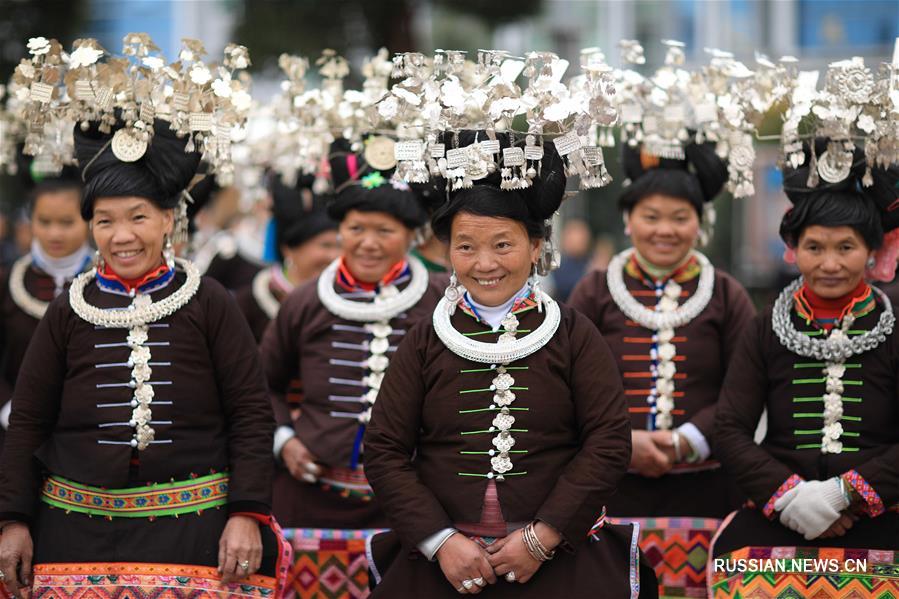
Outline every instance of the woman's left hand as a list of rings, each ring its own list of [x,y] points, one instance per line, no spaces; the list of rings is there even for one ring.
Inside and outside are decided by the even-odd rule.
[[[219,545],[218,570],[222,577],[222,583],[227,584],[245,578],[258,570],[262,560],[262,546],[261,535],[257,521],[250,517],[236,515],[230,517],[221,536]]]
[[[505,577],[509,572],[514,572],[514,582],[525,583],[531,579],[543,563],[531,556],[525,544],[522,531],[519,530],[497,541],[486,548],[488,554],[488,560],[497,575]],[[542,522],[536,522],[535,531],[538,537],[546,548],[551,551],[561,542],[561,537],[555,530]]]

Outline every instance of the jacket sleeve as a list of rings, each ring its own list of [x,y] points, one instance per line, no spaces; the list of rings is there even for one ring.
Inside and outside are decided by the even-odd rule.
[[[406,548],[412,550],[434,533],[452,526],[452,522],[431,490],[421,482],[412,462],[418,441],[425,390],[422,374],[424,363],[422,337],[431,323],[424,321],[413,327],[401,343],[386,374],[373,409],[371,420],[365,434],[364,462],[366,475],[385,514]]]
[[[12,412],[0,463],[0,520],[12,520],[29,521],[33,516],[42,479],[41,465],[35,457],[35,452],[52,435],[58,416],[61,396],[66,376],[66,311],[68,298],[64,295],[53,301],[38,326],[26,352],[12,399]]]
[[[734,279],[726,275],[719,278],[722,287],[721,294],[725,303],[723,320],[721,324],[722,328],[720,332],[722,359],[725,369],[725,377],[728,368],[737,350],[738,344],[750,327],[756,311],[745,289]],[[714,446],[715,440],[715,415],[717,408],[717,404],[713,404],[698,411],[690,420],[699,430],[710,445]]]
[[[568,298],[567,305],[585,316],[598,327],[600,326],[600,307],[597,292],[599,279],[603,274],[599,271],[590,271],[584,275],[574,288]]]
[[[718,457],[736,479],[737,485],[760,507],[766,505],[775,493],[794,473],[784,464],[776,459],[754,442],[754,434],[767,401],[768,387],[767,363],[762,333],[763,328],[770,327],[770,313],[756,317],[753,323],[749,326],[730,363],[716,411],[716,452]]]
[[[277,426],[294,428],[287,399],[287,393],[291,380],[297,377],[300,351],[301,311],[297,304],[295,295],[291,295],[279,311],[277,316],[267,327],[259,345],[270,401]]]
[[[232,296],[217,283],[207,278],[202,284],[214,288],[207,292],[207,312],[209,320],[209,342],[227,428],[229,458],[230,462],[229,512],[253,512],[266,514],[270,511],[273,468],[271,453],[274,429],[274,422],[254,338]]]
[[[606,501],[613,495],[630,462],[631,452],[631,429],[620,375],[610,349],[598,331],[587,323],[587,317],[573,312],[570,324],[570,385],[575,408],[577,432],[580,448],[574,458],[563,470],[556,484],[537,512],[536,518],[554,527],[569,546],[576,546],[585,540],[592,525],[600,514]]]

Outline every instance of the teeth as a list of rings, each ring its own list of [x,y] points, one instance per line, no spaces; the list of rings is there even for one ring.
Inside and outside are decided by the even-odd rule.
[[[486,286],[490,286],[494,285],[498,283],[500,279],[496,278],[497,279],[491,279],[487,280],[481,279],[476,279],[479,285]]]
[[[137,251],[119,252],[115,253],[114,255],[121,258],[129,258],[134,256],[138,254],[140,252],[136,250]]]

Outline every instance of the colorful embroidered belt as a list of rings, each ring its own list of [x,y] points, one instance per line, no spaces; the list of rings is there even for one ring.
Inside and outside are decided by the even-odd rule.
[[[228,475],[223,472],[187,480],[126,489],[106,489],[85,485],[52,475],[45,480],[42,490],[41,501],[57,508],[95,516],[137,518],[171,516],[195,513],[226,505],[228,498]]]
[[[342,496],[346,498],[352,498],[364,501],[369,501],[373,498],[374,494],[365,476],[363,468],[361,465],[354,469],[344,468],[328,468],[319,479],[319,483],[325,490],[329,490],[337,492]]]

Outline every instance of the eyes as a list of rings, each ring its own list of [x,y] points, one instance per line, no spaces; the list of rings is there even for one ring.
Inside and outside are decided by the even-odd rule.
[[[654,223],[663,220],[657,214],[649,213],[645,213],[641,216],[643,220],[650,223]],[[686,216],[680,214],[670,218],[674,222],[680,225],[687,224],[690,219]]]
[[[140,213],[136,213],[130,217],[130,221],[137,224],[147,222],[149,219],[148,215],[138,212]],[[97,227],[107,226],[113,223],[113,219],[105,217],[98,217],[94,222],[94,226]]]
[[[503,240],[493,243],[493,249],[500,251],[504,251],[509,250],[513,248],[513,244],[508,241]],[[455,246],[455,250],[459,252],[469,252],[473,251],[474,247],[471,243],[460,243]]]

